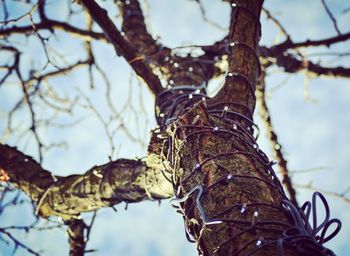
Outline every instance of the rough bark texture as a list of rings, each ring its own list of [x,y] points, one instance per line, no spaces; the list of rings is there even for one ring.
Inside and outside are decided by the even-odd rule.
[[[230,220],[230,222],[211,225],[204,225],[202,217],[195,205],[196,192],[192,194],[192,198],[183,205],[186,225],[198,244],[199,251],[205,255],[244,255],[256,247],[256,242],[263,237],[271,239],[278,239],[282,233],[280,227],[272,225],[259,225],[265,220],[286,220],[286,216],[279,210],[275,210],[273,206],[280,207],[283,197],[279,181],[273,180],[274,176],[266,170],[266,158],[261,163],[259,159],[263,159],[261,152],[254,147],[254,140],[244,131],[244,127],[233,133],[228,133],[233,127],[216,117],[207,114],[205,106],[199,105],[194,109],[183,116],[176,125],[180,127],[176,133],[180,135],[171,143],[182,146],[174,148],[178,161],[173,164],[183,169],[183,173],[179,173],[180,179],[180,197],[199,184],[203,187],[205,193],[200,199],[205,213],[208,220]],[[185,125],[189,125],[198,114],[201,118],[198,127],[190,129],[180,128]],[[271,247],[256,253],[256,255],[272,255],[276,252],[275,248]],[[259,212],[255,225],[254,212]],[[198,169],[194,168],[198,162],[202,166]],[[241,210],[246,204],[246,210],[241,214]],[[214,131],[213,127],[218,127],[219,131]]]
[[[122,55],[126,60],[132,66],[134,70],[148,85],[151,90],[155,93],[161,92],[162,87],[160,81],[147,64],[143,61],[143,57],[139,55],[135,48],[126,41],[123,36],[118,30],[115,26],[112,21],[108,16],[107,11],[101,8],[95,1],[91,0],[81,0],[81,2],[85,7],[95,22],[99,24],[101,28],[110,42],[114,47],[117,53]]]
[[[156,200],[169,197],[173,194],[169,183],[162,173],[148,167],[143,161],[137,160],[120,159],[101,166],[95,166],[82,175],[71,175],[66,177],[52,176],[51,173],[45,170],[34,160],[28,156],[9,146],[0,144],[0,168],[9,175],[9,181],[30,196],[37,206],[37,213],[43,217],[47,217],[55,215],[67,220],[77,217],[81,212],[92,211],[104,207],[113,205],[122,202],[137,202],[148,199],[152,200]]]
[[[80,219],[73,219],[66,222],[66,225],[68,225],[68,234],[69,238],[70,250],[69,255],[72,256],[83,256],[85,252],[85,247],[86,245],[85,240],[85,236],[84,232],[86,228],[86,224]]]
[[[153,131],[146,161],[121,159],[93,167],[84,174],[64,177],[54,176],[48,171],[43,169],[36,161],[14,148],[0,144],[0,181],[9,181],[30,196],[36,205],[37,214],[45,218],[54,215],[63,218],[68,228],[71,255],[84,255],[86,242],[84,234],[86,226],[79,216],[81,212],[92,211],[122,202],[138,202],[144,200],[158,200],[176,195],[180,204],[179,212],[183,214],[187,231],[197,243],[199,253],[205,255],[278,255],[277,242],[285,230],[293,225],[288,214],[281,206],[286,197],[279,181],[271,168],[272,164],[258,146],[253,135],[253,123],[252,118],[255,106],[255,89],[260,72],[259,53],[260,25],[259,18],[263,0],[242,0],[228,1],[232,6],[230,32],[224,39],[210,46],[200,47],[205,53],[198,57],[178,56],[158,42],[148,33],[138,0],[117,0],[123,20],[122,31],[118,30],[104,9],[92,0],[80,0],[91,17],[102,29],[103,33],[82,30],[67,24],[48,19],[44,13],[43,4],[39,7],[41,21],[35,25],[36,29],[64,30],[88,41],[94,39],[111,42],[117,54],[123,56],[138,75],[143,78],[157,98],[155,111],[159,127]],[[289,49],[316,44],[332,44],[340,40],[349,38],[349,33],[337,37],[313,42],[293,43],[289,40],[271,49],[260,47],[264,59],[272,58],[289,73],[304,69],[312,72],[338,76],[349,77],[349,70],[341,67],[328,69],[309,62],[305,63],[285,52]],[[214,77],[224,73],[216,65],[223,56],[228,56],[229,65],[224,85],[214,98],[207,98],[204,84]],[[32,32],[32,26],[14,27],[0,31],[0,38],[13,34]],[[284,255],[301,255],[294,244],[284,249]],[[167,89],[163,88],[157,73],[167,82]],[[10,71],[18,68],[17,62]]]
[[[282,200],[286,198],[279,182],[270,167],[270,163],[266,157],[258,148],[252,134],[252,125],[248,120],[252,118],[255,105],[255,85],[259,76],[260,64],[257,56],[258,42],[260,35],[260,24],[258,19],[260,12],[262,1],[235,1],[238,6],[232,9],[229,56],[229,69],[224,86],[214,98],[197,103],[192,109],[185,111],[186,103],[175,105],[171,107],[166,102],[161,104],[160,111],[166,120],[181,115],[178,120],[164,131],[169,136],[165,145],[159,143],[159,147],[150,146],[150,152],[163,157],[163,161],[168,163],[167,171],[173,174],[173,180],[177,198],[188,198],[181,204],[180,211],[183,215],[189,233],[196,241],[199,253],[205,255],[247,255],[253,252],[257,255],[276,255],[276,243],[255,252],[263,240],[269,241],[278,240],[283,231],[281,224],[270,223],[269,221],[289,222],[287,217],[281,209]],[[288,255],[297,255],[288,249],[284,252]],[[230,119],[225,119],[224,115],[233,115]],[[217,115],[217,110],[221,111],[221,115]],[[177,76],[181,80],[181,73]]]

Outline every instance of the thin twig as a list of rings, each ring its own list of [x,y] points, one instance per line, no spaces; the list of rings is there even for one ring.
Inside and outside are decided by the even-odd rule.
[[[341,33],[338,27],[337,22],[334,16],[327,5],[325,0],[321,0],[321,2],[324,8],[332,22],[335,29],[339,36],[340,34],[341,36]]]
[[[294,205],[298,206],[298,202],[296,196],[296,191],[295,191],[287,164],[287,160],[286,160],[282,151],[282,147],[277,135],[272,124],[270,113],[268,107],[266,103],[265,84],[265,75],[263,71],[257,86],[257,101],[259,105],[260,109],[259,113],[262,120],[264,124],[274,153],[276,158],[279,169],[282,175],[282,182],[285,186],[290,196],[290,200]]]

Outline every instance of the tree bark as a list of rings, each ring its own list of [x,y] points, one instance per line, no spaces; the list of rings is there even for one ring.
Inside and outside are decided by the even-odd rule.
[[[106,12],[94,0],[80,0],[104,33],[87,32],[64,26],[45,18],[37,27],[63,29],[85,37],[107,40],[114,46],[116,53],[123,56],[156,96],[156,115],[159,127],[153,131],[146,161],[121,159],[93,167],[84,174],[65,177],[54,176],[31,158],[14,148],[0,144],[0,180],[9,181],[29,195],[36,204],[36,213],[45,218],[54,215],[63,218],[68,228],[71,255],[83,255],[85,251],[84,231],[87,227],[79,217],[80,212],[92,211],[122,202],[138,202],[144,200],[160,200],[175,195],[179,204],[179,212],[183,214],[187,232],[195,241],[200,255],[309,255],[333,255],[323,247],[316,235],[304,234],[304,226],[296,226],[300,213],[288,200],[268,158],[258,147],[254,133],[253,113],[255,106],[255,90],[260,71],[259,53],[260,25],[259,19],[263,0],[239,0],[227,1],[232,5],[230,33],[222,42],[209,47],[203,47],[205,54],[196,58],[173,55],[169,49],[162,46],[148,34],[138,0],[118,1],[123,19],[122,32],[118,31]],[[223,86],[213,98],[207,97],[204,83],[221,72],[215,65],[213,58],[227,54],[229,65]],[[168,83],[166,90],[154,72],[158,67]],[[14,33],[24,33],[28,27],[13,29]],[[334,75],[348,75],[341,70]],[[275,54],[271,51],[265,52],[266,56]],[[302,242],[308,250],[299,248]],[[299,61],[292,68],[300,68]],[[284,43],[276,49],[283,49]],[[276,58],[282,59],[280,52]],[[317,67],[312,66],[315,73]],[[6,36],[5,31],[0,36]]]
[[[178,121],[168,128],[167,133],[169,137],[165,155],[171,167],[168,171],[173,173],[178,198],[189,197],[181,205],[187,229],[197,243],[199,253],[205,255],[247,255],[259,247],[263,240],[274,240],[280,237],[283,229],[277,224],[263,224],[271,220],[279,220],[288,222],[287,217],[279,208],[285,196],[280,184],[270,167],[270,163],[262,152],[258,148],[252,134],[252,125],[250,121],[255,105],[254,89],[259,73],[259,62],[257,58],[258,41],[260,36],[260,24],[258,19],[262,1],[234,1],[237,6],[232,8],[231,21],[231,31],[229,40],[229,69],[224,86],[215,97],[207,102],[199,102],[189,111],[179,117]],[[256,255],[275,255],[276,247],[272,245],[256,252]],[[178,104],[175,108],[175,113],[184,113],[182,104]],[[169,109],[161,110],[167,118],[171,118],[168,113]]]
[[[45,170],[33,159],[14,148],[7,145],[0,144],[0,181],[5,181],[10,182],[29,196],[33,202],[35,207],[35,213],[39,216],[45,218],[52,216],[56,216],[63,219],[68,228],[68,232],[70,248],[70,255],[84,255],[86,243],[87,241],[84,232],[86,225],[80,217],[80,213],[93,211],[105,207],[112,206],[121,202],[130,203],[139,202],[145,200],[159,200],[173,196],[171,184],[168,180],[169,175],[148,166],[144,161],[136,160],[121,159],[113,161],[101,166],[94,166],[84,174],[80,175],[71,175],[66,177],[54,176],[49,171]]]
[[[167,172],[171,173],[176,195],[180,204],[179,212],[183,214],[187,232],[196,242],[199,255],[307,255],[312,250],[317,255],[321,255],[319,245],[311,235],[302,234],[302,227],[295,227],[296,223],[291,220],[293,206],[286,197],[281,184],[271,167],[273,164],[259,148],[253,135],[253,127],[252,114],[255,107],[255,90],[260,71],[260,65],[258,57],[258,42],[260,38],[260,24],[259,19],[262,1],[245,1],[232,1],[231,30],[227,43],[228,47],[229,66],[224,85],[214,98],[205,96],[201,86],[179,86],[189,79],[180,72],[173,71],[178,83],[170,86],[168,90],[158,95],[156,105],[158,119],[160,127],[154,134],[149,153],[159,157],[158,162],[163,162]],[[310,251],[299,248],[301,243],[309,245]],[[155,139],[162,136],[167,138],[161,142]],[[295,233],[286,236],[291,230]],[[299,216],[298,210],[293,216]],[[303,239],[298,240],[302,235]]]

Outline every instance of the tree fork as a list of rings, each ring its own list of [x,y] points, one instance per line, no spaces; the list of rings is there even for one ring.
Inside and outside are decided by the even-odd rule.
[[[63,219],[68,228],[67,230],[69,237],[70,251],[70,255],[84,255],[86,243],[87,242],[84,231],[88,228],[80,217],[80,212],[87,212],[96,210],[103,207],[112,206],[121,202],[131,203],[146,200],[159,200],[173,196],[170,184],[163,174],[158,170],[153,169],[146,165],[144,161],[139,160],[119,159],[100,166],[94,166],[84,174],[80,175],[71,175],[66,177],[54,176],[48,171],[42,168],[35,160],[19,151],[15,148],[0,143],[0,182],[9,182],[27,194],[31,199],[35,205],[35,213],[39,216],[45,218],[52,216],[56,216]]]
[[[119,32],[104,10],[92,0],[80,0],[105,33],[97,33],[59,26],[51,20],[50,26],[93,38],[108,39],[115,48],[116,52],[125,58],[138,75],[144,78],[150,89],[157,95],[156,112],[159,127],[153,133],[146,162],[122,159],[114,161],[102,166],[95,166],[82,175],[73,175],[66,177],[55,177],[32,159],[13,148],[0,144],[0,181],[9,181],[28,194],[37,204],[37,215],[44,217],[55,215],[64,218],[65,224],[69,226],[71,250],[71,255],[82,255],[85,249],[84,230],[86,226],[78,217],[80,212],[91,211],[121,202],[136,202],[149,199],[163,199],[175,194],[180,204],[179,212],[183,214],[188,234],[193,237],[202,255],[323,255],[334,255],[321,245],[335,235],[340,227],[339,221],[329,219],[310,231],[302,210],[296,209],[287,199],[281,185],[271,167],[272,163],[258,147],[253,136],[253,124],[252,117],[255,106],[255,91],[260,65],[257,55],[260,32],[259,19],[262,1],[248,0],[229,1],[232,6],[230,33],[219,48],[228,56],[229,66],[224,86],[214,98],[207,98],[204,85],[217,71],[204,64],[193,65],[185,64],[195,60],[175,56],[169,63],[161,64],[172,56],[170,50],[158,52],[158,43],[150,37],[142,21],[141,10],[137,0],[133,0],[131,6],[121,5],[126,33]],[[171,85],[169,89],[164,90],[157,76],[152,71],[153,64],[163,67],[163,72]],[[142,44],[154,43],[147,51],[131,45],[127,37],[142,39],[136,42]],[[337,231],[325,238],[326,229],[333,223],[338,223]],[[207,60],[219,54],[215,51],[208,51],[197,60]],[[319,197],[329,213],[328,206],[323,197],[316,193],[313,202]],[[138,11],[138,16],[130,16],[127,11],[132,9]],[[148,63],[147,54],[151,54],[153,62]],[[23,33],[23,29],[13,28],[14,32]],[[129,30],[142,31],[142,35]]]
[[[253,136],[252,114],[255,107],[255,90],[260,71],[260,64],[257,55],[260,27],[259,19],[262,1],[233,1],[232,6],[230,42],[228,42],[229,68],[224,86],[213,99],[208,98],[201,86],[183,86],[175,85],[157,95],[156,114],[160,128],[154,132],[149,149],[149,156],[160,157],[155,162],[167,173],[171,173],[174,192],[180,205],[178,210],[184,217],[187,234],[192,236],[197,246],[200,255],[307,255],[311,252],[315,255],[332,255],[332,252],[322,246],[323,240],[319,241],[315,234],[303,234],[303,227],[298,226],[296,219],[300,219],[300,212],[287,198],[279,181],[271,167],[273,164],[259,148]],[[301,242],[307,249],[300,246]]]

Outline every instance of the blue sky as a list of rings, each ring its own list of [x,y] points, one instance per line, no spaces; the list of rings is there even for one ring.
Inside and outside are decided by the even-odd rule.
[[[285,84],[278,89],[273,89],[287,78],[278,69],[269,74],[267,82],[268,99],[273,121],[288,160],[290,169],[297,170],[322,166],[327,168],[321,171],[294,175],[295,182],[299,184],[311,183],[323,189],[340,192],[350,185],[347,178],[349,167],[350,116],[348,112],[350,105],[350,92],[349,81],[344,79],[314,79],[306,77],[303,73],[290,76]],[[168,202],[164,201],[159,207],[157,202],[146,202],[129,205],[128,210],[124,210],[124,204],[116,206],[117,214],[111,209],[103,209],[98,212],[98,217],[92,231],[88,249],[98,249],[90,255],[124,255],[128,256],[163,255],[196,255],[196,247],[185,240],[182,217],[175,212]],[[110,149],[101,124],[89,109],[79,106],[74,109],[74,116],[83,119],[77,126],[64,129],[60,128],[40,129],[40,134],[43,140],[52,142],[69,141],[69,148],[53,148],[45,156],[44,167],[51,170],[58,175],[66,175],[83,172],[92,166],[107,162]],[[193,1],[150,0],[144,5],[152,32],[159,37],[166,45],[173,46],[193,44],[208,44],[220,38],[226,33],[202,22],[198,6]],[[113,82],[111,93],[113,102],[118,110],[122,109],[126,102],[131,102],[136,108],[136,112],[141,113],[140,103],[142,99],[146,113],[145,117],[137,121],[130,110],[123,111],[125,123],[129,125],[131,131],[147,144],[150,128],[154,127],[153,106],[154,99],[146,87],[141,85],[123,59],[116,57],[111,47],[98,42],[94,44],[99,63]],[[336,34],[319,1],[294,1],[268,0],[264,6],[274,12],[285,26],[296,41],[331,36]],[[110,113],[105,97],[105,88],[101,77],[97,77],[94,91],[88,88],[85,70],[81,70],[72,75],[50,81],[50,85],[58,94],[73,98],[79,94],[78,87],[90,98],[94,105],[107,121]],[[28,245],[44,251],[43,255],[67,255],[68,248],[67,237],[64,231],[41,231],[27,234],[21,233],[16,234]],[[350,255],[350,249],[347,243],[350,231],[349,206],[337,199],[327,196],[332,216],[340,218],[343,223],[343,229],[334,240],[326,244],[341,256]],[[113,139],[119,151],[113,157],[140,157],[146,155],[146,149],[130,140],[123,131],[118,131]],[[55,39],[51,40],[53,46],[62,48],[67,54],[68,61],[80,58],[82,46],[60,31]],[[205,0],[208,17],[223,26],[227,26],[229,19],[229,10],[226,4],[219,1]],[[0,227],[6,225],[31,222],[30,209],[17,208],[6,210],[0,219]],[[5,111],[11,107],[21,94],[13,82],[0,88],[0,110]],[[37,39],[29,40],[31,52],[26,51],[25,63],[41,67],[43,54]],[[31,155],[36,156],[35,144],[28,135],[20,140],[17,133],[7,139],[8,143],[18,146]],[[337,15],[340,29],[345,33],[350,20],[350,15],[340,15],[340,11],[346,7],[342,1],[327,1],[333,12]],[[262,44],[269,45],[280,40],[274,27],[262,17],[263,28]],[[24,127],[29,120],[28,113],[25,109],[16,114],[16,123]],[[58,6],[50,11],[58,20],[65,8],[64,1],[50,1]],[[270,154],[269,144],[264,137],[265,130],[260,126],[262,133],[259,144],[263,150]],[[298,197],[301,202],[311,199],[312,192],[307,190],[298,190]],[[55,121],[66,124],[75,120],[71,115],[59,115]],[[4,128],[7,121],[0,112],[0,139],[4,140]],[[50,116],[54,112],[43,108],[38,108],[39,118]],[[349,44],[332,47],[332,51],[349,51]],[[0,242],[0,254],[9,255],[9,248]],[[315,100],[311,102],[305,100],[305,88],[308,88],[310,96]],[[24,9],[11,7],[15,17]],[[82,20],[77,18],[74,22],[81,27]],[[17,255],[28,255],[22,249]],[[84,214],[88,221],[92,214]],[[349,59],[342,63],[350,66]],[[113,8],[107,8],[113,16]],[[22,36],[17,40],[25,40]],[[219,78],[216,83],[221,84]]]

